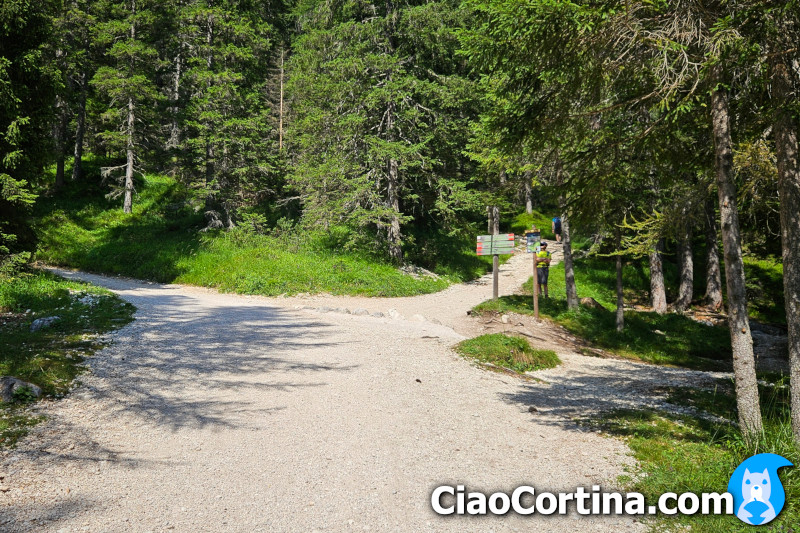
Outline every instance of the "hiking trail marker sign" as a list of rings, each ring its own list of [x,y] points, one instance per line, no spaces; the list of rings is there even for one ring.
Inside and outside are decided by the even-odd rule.
[[[533,253],[533,297],[534,317],[538,320],[539,316],[538,293],[538,275],[536,265],[537,267],[537,255],[541,248],[541,232],[534,225],[531,230],[526,233],[526,249],[527,253]]]
[[[477,237],[477,241],[476,252],[478,256],[489,255],[493,255],[493,299],[497,301],[499,292],[498,287],[499,255],[504,255],[513,254],[515,250],[515,237],[512,232],[507,234],[481,235]]]

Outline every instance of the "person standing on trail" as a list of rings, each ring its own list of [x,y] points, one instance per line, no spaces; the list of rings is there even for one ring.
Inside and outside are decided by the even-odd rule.
[[[543,241],[540,246],[540,251],[536,253],[535,259],[536,261],[536,269],[539,294],[542,294],[542,290],[544,290],[544,297],[548,299],[548,288],[549,266],[551,261],[552,255],[547,249],[547,243]]]
[[[555,236],[556,242],[561,243],[562,228],[562,224],[561,219],[558,215],[552,219],[551,229]]]

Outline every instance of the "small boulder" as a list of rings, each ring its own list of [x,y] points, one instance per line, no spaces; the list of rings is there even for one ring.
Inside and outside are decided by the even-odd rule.
[[[504,314],[504,315],[501,316],[501,322],[504,324],[508,324],[509,322],[509,316]]]
[[[354,315],[363,316],[369,315],[369,311],[367,309],[363,308],[357,308],[352,311],[353,316]]]
[[[33,321],[30,327],[30,332],[35,332],[50,326],[54,323],[60,320],[60,316],[52,316],[48,317],[39,318]]]
[[[424,322],[425,321],[425,317],[423,315],[419,314],[414,314],[413,316],[412,314],[411,320],[414,321]]]
[[[41,388],[35,385],[10,376],[0,377],[0,401],[7,402],[12,402],[14,399],[14,392],[20,389],[26,388],[30,389],[31,393],[37,398],[41,396],[42,392]]]
[[[388,312],[388,316],[391,318],[396,319],[402,318],[402,315],[395,309],[390,309]]]
[[[382,312],[375,312],[371,314],[372,317],[381,318],[385,316]]]

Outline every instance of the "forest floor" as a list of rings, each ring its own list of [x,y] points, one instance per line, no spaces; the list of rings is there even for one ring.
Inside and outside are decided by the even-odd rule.
[[[135,322],[111,334],[113,344],[87,361],[90,369],[67,399],[41,402],[33,409],[47,417],[15,449],[0,452],[0,528],[4,531],[488,531],[529,531],[531,520],[544,521],[550,531],[643,531],[646,525],[628,516],[558,516],[531,518],[512,514],[496,518],[440,517],[430,509],[430,491],[442,484],[465,484],[468,490],[507,491],[524,484],[552,491],[599,484],[605,489],[623,488],[619,477],[636,471],[625,442],[588,430],[579,420],[609,409],[660,407],[688,410],[668,403],[665,387],[695,386],[727,375],[651,365],[628,360],[580,355],[580,343],[557,325],[523,316],[473,317],[467,311],[491,296],[491,275],[432,294],[403,298],[317,296],[278,298],[224,294],[204,288],[151,283],[58,270],[58,274],[106,287],[137,307]],[[556,368],[532,373],[526,379],[484,370],[454,354],[452,346],[465,338],[496,331],[516,332],[531,339],[535,347],[555,350],[564,363]],[[500,268],[500,294],[514,294],[532,273],[531,255],[518,254]]]

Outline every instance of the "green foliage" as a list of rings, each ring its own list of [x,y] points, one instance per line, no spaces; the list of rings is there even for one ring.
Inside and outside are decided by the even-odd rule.
[[[693,321],[689,317],[671,313],[663,315],[629,310],[625,311],[625,331],[616,333],[614,310],[616,305],[615,288],[616,279],[613,261],[590,257],[576,262],[575,275],[580,298],[591,297],[604,306],[607,310],[582,307],[575,311],[567,310],[563,263],[550,268],[549,299],[540,298],[540,314],[550,318],[593,345],[623,356],[655,363],[715,370],[729,367],[731,354],[729,332],[725,327],[712,327]],[[533,314],[531,278],[524,286],[526,294],[501,297],[498,301],[486,301],[475,308],[480,312],[513,312]],[[624,265],[623,272],[627,286],[627,298],[638,297],[647,289],[649,281],[648,273],[640,261]]]
[[[226,291],[270,295],[318,292],[383,296],[398,296],[433,292],[449,286],[450,278],[416,278],[402,273],[394,267],[356,250],[341,250],[339,243],[350,238],[335,229],[330,232],[303,232],[284,219],[276,228],[265,228],[263,216],[250,215],[245,223],[230,231],[200,232],[204,220],[195,210],[184,188],[172,178],[147,175],[132,214],[126,216],[95,190],[79,186],[68,187],[61,196],[41,202],[37,207],[37,229],[43,238],[36,257],[49,263],[164,282],[183,282],[219,288]]]
[[[724,379],[711,389],[699,389],[688,387],[670,388],[668,402],[696,409],[698,416],[680,416],[652,410],[619,410],[587,422],[590,426],[624,438],[632,450],[639,466],[633,474],[634,481],[629,490],[642,492],[650,503],[666,492],[725,492],[732,472],[743,460],[757,453],[775,453],[785,457],[795,464],[800,460],[800,449],[793,443],[789,415],[789,397],[787,379],[781,378],[774,382],[761,382],[760,393],[765,430],[753,444],[747,445],[733,423],[736,419],[733,383]],[[650,523],[657,530],[681,530],[689,526],[693,532],[746,531],[748,527],[733,516],[705,516],[698,514],[693,516],[661,517]],[[770,524],[770,531],[790,531],[800,518],[800,472],[795,468],[785,468],[780,472],[786,495],[786,506],[776,520]],[[713,422],[708,419],[708,414],[722,419]]]
[[[47,154],[49,117],[55,81],[44,51],[51,27],[55,3],[50,1],[32,2],[25,0],[4,0],[0,6],[0,79],[0,276],[7,276],[20,268],[30,258],[28,253],[36,244],[28,225],[28,207],[36,197],[29,190],[28,183],[42,165]]]
[[[552,231],[551,226],[552,218],[556,215],[557,211],[553,210],[553,216],[549,216],[537,211],[530,214],[526,213],[521,213],[515,216],[511,225],[510,231],[518,235],[523,235],[535,224],[540,231],[542,239],[547,240],[554,240],[555,236]]]
[[[510,369],[518,373],[522,373],[554,367],[561,363],[556,353],[551,350],[542,350],[532,348],[527,340],[519,337],[514,337],[499,333],[487,334],[460,342],[455,348],[458,353],[465,357],[471,358],[482,363],[487,363],[504,368]]]
[[[783,263],[777,258],[768,256],[760,258],[752,256],[744,256],[744,262],[748,303],[748,312],[750,317],[766,323],[786,324],[786,312],[783,279]]]
[[[168,142],[184,183],[196,189],[198,195],[204,198],[207,209],[220,212],[223,219],[237,220],[243,208],[274,196],[276,166],[280,164],[277,155],[278,147],[266,75],[275,46],[272,7],[266,4],[235,1],[217,2],[197,0],[173,5],[171,34],[165,52],[169,59],[170,77],[178,77],[171,92],[172,137]]]
[[[475,103],[474,86],[464,74],[464,67],[452,57],[458,44],[453,30],[463,25],[465,16],[453,1],[367,4],[349,0],[339,4],[310,3],[301,5],[299,17],[302,32],[294,44],[289,87],[295,118],[291,142],[298,159],[290,179],[301,194],[306,222],[313,225],[345,225],[381,244],[394,256],[406,239],[404,228],[414,221],[418,228],[437,226],[446,230],[457,227],[465,213],[474,212],[479,204],[469,185],[467,160],[460,152],[469,132],[468,120]]]

